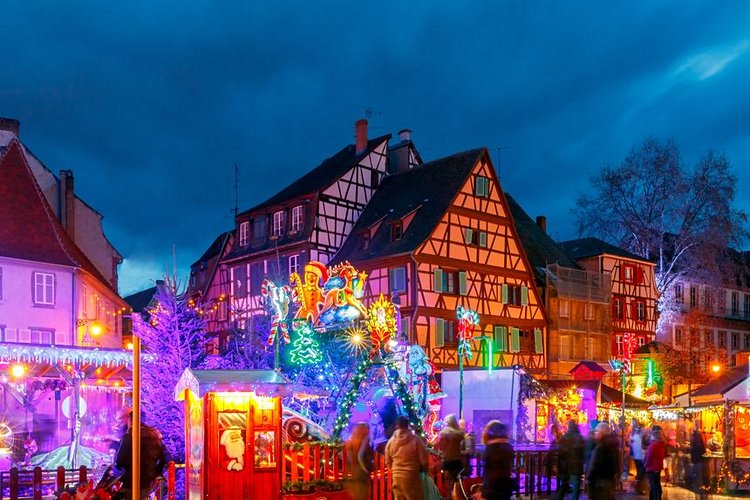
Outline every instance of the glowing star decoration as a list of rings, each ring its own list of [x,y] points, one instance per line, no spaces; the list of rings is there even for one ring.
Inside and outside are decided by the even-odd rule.
[[[387,345],[391,336],[397,332],[396,307],[380,293],[379,299],[370,306],[369,313],[366,323],[366,327],[370,332],[370,338],[373,345],[372,352],[375,353]]]
[[[351,356],[357,356],[360,352],[369,350],[371,346],[370,337],[368,332],[358,327],[350,327],[344,331],[342,340],[343,346]]]
[[[289,307],[291,300],[291,289],[287,286],[280,286],[267,279],[263,281],[261,288],[261,294],[266,300],[268,305],[272,311],[272,322],[270,332],[267,341],[269,345],[272,345],[280,331],[286,344],[290,343],[290,339],[288,329],[288,325],[286,319],[289,312]]]
[[[467,359],[472,359],[471,341],[473,340],[473,335],[474,329],[480,322],[478,313],[473,310],[458,306],[456,313],[458,321],[458,337],[459,341],[458,346],[458,355],[461,357],[466,356]]]
[[[322,356],[318,342],[314,337],[315,333],[309,323],[302,321],[294,321],[294,330],[295,338],[290,354],[290,359],[293,364],[316,364],[322,362]]]

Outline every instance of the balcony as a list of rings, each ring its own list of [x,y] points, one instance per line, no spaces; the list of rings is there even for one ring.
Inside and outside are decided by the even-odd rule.
[[[609,304],[611,300],[611,277],[607,274],[558,266],[557,264],[552,264],[547,267],[545,271],[547,276],[547,286],[554,289],[560,298],[576,299],[605,304]]]

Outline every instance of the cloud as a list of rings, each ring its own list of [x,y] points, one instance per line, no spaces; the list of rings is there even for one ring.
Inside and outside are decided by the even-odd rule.
[[[681,77],[688,75],[700,80],[704,80],[717,74],[722,71],[725,67],[744,54],[750,46],[750,40],[741,40],[743,41],[729,47],[723,47],[710,49],[697,54],[690,57],[673,72],[676,77]]]

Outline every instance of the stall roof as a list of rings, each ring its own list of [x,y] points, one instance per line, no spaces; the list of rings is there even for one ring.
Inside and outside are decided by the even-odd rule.
[[[279,372],[272,370],[192,370],[188,367],[183,373],[175,388],[175,400],[183,400],[184,389],[189,389],[200,398],[209,392],[255,392],[260,395],[273,396],[291,396],[297,393],[320,395],[325,395],[319,389],[295,386],[292,381]]]
[[[621,406],[623,399],[623,393],[615,388],[602,384],[601,387],[601,397],[600,399],[601,403],[606,403]],[[625,402],[626,406],[647,408],[652,404],[647,401],[628,394],[625,394]]]
[[[749,374],[749,370],[748,365],[740,365],[727,370],[706,384],[695,390],[690,393],[691,403],[703,403],[723,400],[726,394],[747,379]],[[685,403],[688,398],[686,393],[674,399],[680,404]]]

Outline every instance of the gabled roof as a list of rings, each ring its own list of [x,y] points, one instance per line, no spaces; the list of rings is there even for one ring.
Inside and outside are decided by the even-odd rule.
[[[86,271],[109,289],[116,293],[109,281],[105,279],[83,252],[77,246],[59,223],[34,177],[20,143],[17,139],[12,139],[6,147],[0,149],[0,234],[0,256],[80,268]]]
[[[544,269],[549,264],[556,263],[561,266],[577,269],[581,269],[548,234],[544,232],[516,201],[507,191],[505,194],[511,214],[514,220],[516,229],[535,274],[538,283],[545,283]]]
[[[336,262],[346,260],[357,262],[369,259],[412,252],[428,238],[446,211],[475,166],[487,152],[485,148],[478,148],[456,154],[430,162],[400,173],[386,177],[376,191],[336,256],[331,260]],[[392,241],[391,234],[392,223],[400,221],[406,216],[413,213],[413,218],[405,229],[400,240]],[[373,228],[377,223],[377,229],[371,236],[367,249],[360,248],[360,234]]]
[[[144,312],[150,305],[157,291],[157,285],[144,290],[137,292],[126,297],[124,297],[125,302],[129,304],[130,308],[135,312]]]
[[[602,403],[609,403],[618,406],[622,406],[623,398],[623,393],[619,390],[604,384],[601,384],[601,392],[600,399]],[[625,402],[626,406],[631,408],[636,407],[646,409],[652,404],[647,401],[626,393],[625,396]]]
[[[233,231],[226,231],[217,236],[210,246],[206,250],[190,267],[193,267],[220,255],[223,251]]]
[[[586,367],[589,371],[594,372],[603,373],[607,373],[607,370],[602,367],[597,363],[592,361],[587,361],[585,360],[580,362],[571,369],[568,373],[573,373],[577,371],[581,367]]]
[[[706,384],[691,393],[691,397],[707,397],[716,396],[720,399],[725,394],[742,382],[748,377],[748,365],[740,365],[727,370]]]
[[[354,144],[350,144],[331,157],[325,160],[318,166],[263,202],[239,214],[241,216],[308,194],[316,192],[326,188],[364,157],[371,152],[379,145],[391,138],[391,133],[369,140],[365,151],[357,156]]]
[[[583,238],[565,241],[558,243],[561,247],[568,255],[571,259],[580,259],[600,255],[607,254],[645,262],[650,262],[650,261],[628,251],[597,238],[591,237]]]

